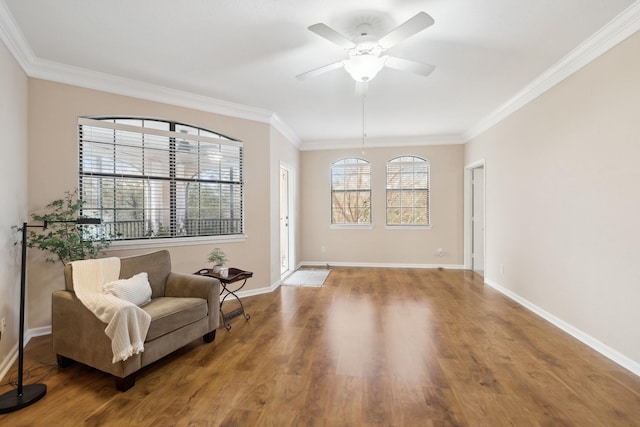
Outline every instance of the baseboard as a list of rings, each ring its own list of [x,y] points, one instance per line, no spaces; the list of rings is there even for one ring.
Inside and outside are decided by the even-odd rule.
[[[415,268],[434,269],[438,268],[459,270],[464,269],[463,265],[444,264],[440,265],[432,264],[413,264],[379,263],[363,263],[341,262],[308,261],[298,263],[295,269],[289,272],[288,275],[283,277],[272,284],[268,287],[246,290],[242,290],[235,293],[241,298],[253,296],[273,292],[282,284],[282,280],[299,268],[303,266],[313,266],[324,267],[328,266],[343,267],[366,267],[389,268]]]
[[[4,382],[4,379],[9,370],[13,365],[16,361],[18,357],[18,344],[16,343],[4,359],[0,363],[0,382]]]
[[[320,266],[327,267],[325,266],[344,267],[358,267],[381,268],[407,268],[430,269],[435,269],[439,268],[459,270],[464,269],[464,265],[452,264],[417,264],[395,263],[378,263],[356,262],[321,261],[303,261],[298,264],[297,268],[304,266]]]
[[[235,293],[241,298],[270,293],[276,290],[281,284],[281,280],[279,280],[274,283],[268,287],[259,288],[255,289],[243,290]]]
[[[619,365],[630,371],[640,377],[640,364],[606,345],[600,341],[578,329],[572,325],[560,319],[515,293],[492,281],[485,278],[485,283],[502,294],[515,301],[534,313],[590,347]]]
[[[2,361],[0,364],[0,382],[2,382],[5,376],[14,363],[17,361],[18,355],[18,343],[16,343],[9,353]],[[26,330],[24,338],[24,347],[28,344],[31,338],[44,335],[47,335],[51,333],[51,326],[50,325],[42,327]]]
[[[30,329],[26,332],[25,339],[25,346],[31,338],[51,334],[51,325]]]

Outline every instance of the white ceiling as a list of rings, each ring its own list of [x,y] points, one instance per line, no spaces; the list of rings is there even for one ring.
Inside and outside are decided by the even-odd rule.
[[[306,29],[319,21],[350,37],[358,23],[371,20],[381,36],[422,10],[433,17],[436,24],[390,49],[392,55],[437,66],[429,78],[384,68],[370,84],[366,101],[368,138],[459,142],[511,102],[527,99],[524,93],[561,64],[567,64],[568,55],[622,13],[632,10],[636,16],[639,2],[632,0],[545,0],[525,1],[503,0],[218,0],[0,0],[0,27],[3,38],[31,76],[55,75],[61,80],[99,88],[98,80],[108,78],[127,87],[163,88],[197,96],[198,101],[222,102],[252,111],[277,114],[279,125],[291,139],[310,145],[323,141],[360,140],[362,131],[361,98],[355,93],[355,83],[342,68],[302,82],[295,75],[347,57],[345,51]],[[73,77],[60,77],[63,71],[72,71]]]

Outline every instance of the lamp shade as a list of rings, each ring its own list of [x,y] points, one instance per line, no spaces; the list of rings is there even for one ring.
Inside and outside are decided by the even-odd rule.
[[[353,56],[344,62],[344,66],[347,72],[351,75],[354,80],[361,82],[367,82],[373,79],[384,66],[386,58],[370,54],[364,53],[362,54]]]

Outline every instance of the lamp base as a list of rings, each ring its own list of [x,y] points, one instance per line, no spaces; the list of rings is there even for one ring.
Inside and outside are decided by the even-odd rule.
[[[19,396],[16,389],[0,395],[0,414],[12,412],[21,409],[34,403],[42,398],[46,394],[47,388],[45,384],[32,384],[22,387],[23,394]]]

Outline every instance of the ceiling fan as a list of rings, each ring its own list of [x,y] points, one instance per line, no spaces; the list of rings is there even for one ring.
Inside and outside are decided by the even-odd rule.
[[[423,76],[427,76],[433,72],[434,66],[392,56],[386,54],[386,51],[399,43],[434,24],[433,18],[425,12],[420,12],[377,40],[370,32],[371,25],[365,23],[358,26],[356,39],[351,40],[329,27],[323,23],[319,23],[309,26],[309,30],[346,50],[350,58],[314,69],[296,76],[300,80],[317,76],[342,67],[358,82],[366,83],[373,79],[380,70],[385,66],[393,69],[411,72]]]

